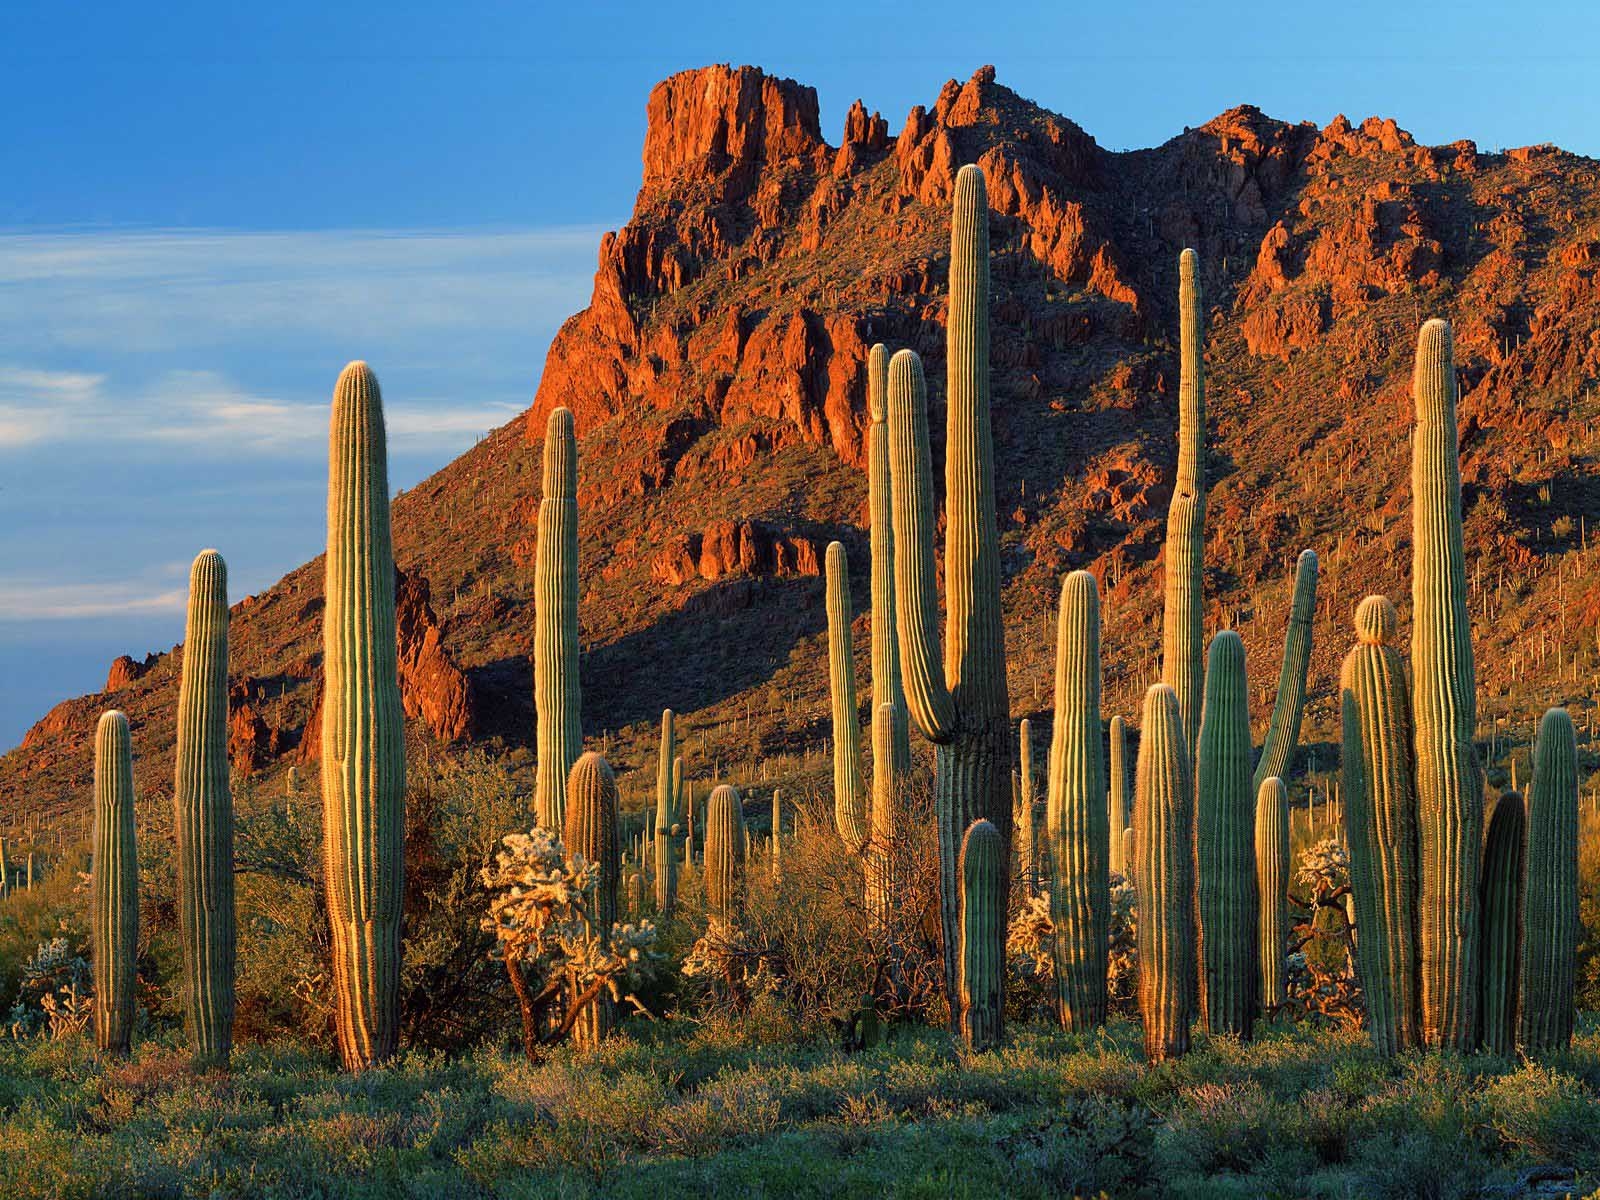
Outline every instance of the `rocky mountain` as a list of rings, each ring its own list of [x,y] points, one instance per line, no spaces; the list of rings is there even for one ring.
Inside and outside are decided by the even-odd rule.
[[[821,558],[829,539],[844,540],[865,602],[865,360],[873,341],[917,349],[928,367],[936,442],[941,438],[948,205],[957,166],[980,163],[991,199],[993,400],[1014,715],[1048,709],[1051,607],[1062,571],[1093,568],[1106,594],[1107,710],[1129,715],[1158,666],[1162,528],[1175,464],[1176,258],[1185,244],[1199,249],[1210,321],[1206,352],[1211,443],[1207,564],[1209,626],[1236,626],[1245,637],[1259,722],[1271,706],[1294,559],[1308,545],[1324,560],[1307,740],[1323,771],[1337,758],[1333,685],[1358,598],[1382,590],[1409,610],[1409,380],[1416,327],[1430,314],[1454,319],[1461,386],[1463,476],[1484,727],[1523,742],[1547,702],[1572,701],[1589,725],[1600,595],[1587,526],[1600,514],[1594,386],[1600,374],[1600,164],[1546,145],[1486,154],[1467,141],[1422,147],[1390,119],[1287,124],[1242,105],[1153,149],[1111,153],[1080,127],[1004,88],[987,66],[891,124],[858,101],[835,145],[823,137],[814,90],[750,67],[715,66],[671,76],[650,93],[640,192],[629,224],[601,240],[592,301],[553,340],[533,407],[394,503],[406,711],[443,742],[481,742],[525,772],[531,743],[531,577],[543,418],[558,404],[574,410],[581,439],[584,727],[618,762],[630,800],[649,790],[652,723],[664,705],[685,712],[692,772],[786,770],[826,735]],[[234,606],[232,748],[237,768],[267,780],[317,751],[321,559]],[[113,704],[129,712],[145,791],[168,788],[180,647],[166,654],[112,664],[105,692],[58,705],[0,763],[0,830],[84,812],[95,715]]]

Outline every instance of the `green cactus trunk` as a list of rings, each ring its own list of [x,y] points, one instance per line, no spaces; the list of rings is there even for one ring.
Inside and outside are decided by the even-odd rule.
[[[1051,861],[1050,915],[1054,930],[1052,949],[1057,990],[1057,1015],[1063,1028],[1080,1032],[1104,1025],[1106,1015],[1109,920],[1108,836],[1100,711],[1102,680],[1098,593],[1094,575],[1076,570],[1063,580],[1058,621],[1054,725],[1050,756],[1048,807],[1048,837]]]
[[[902,729],[903,712],[887,701],[874,712],[873,733],[873,789],[871,813],[871,835],[864,864],[866,879],[867,909],[874,926],[880,933],[889,927],[896,893],[896,883],[893,872],[896,829],[896,810],[900,801],[902,780],[896,766],[896,743]]]
[[[1127,752],[1125,724],[1121,716],[1115,716],[1110,720],[1109,737],[1108,846],[1109,854],[1108,869],[1110,873],[1127,876],[1131,868],[1125,850],[1125,833],[1129,829],[1130,805],[1126,759]]]
[[[833,744],[834,811],[836,827],[843,842],[853,854],[864,850],[869,834],[867,804],[861,758],[851,625],[853,610],[846,554],[841,542],[830,542],[825,554],[826,596]]]
[[[573,416],[569,410],[560,407],[550,412],[543,449],[543,490],[538,516],[538,540],[535,559],[534,693],[536,717],[536,816],[540,825],[553,831],[563,829],[563,805],[568,776],[582,749],[581,696],[579,677],[577,450]]]
[[[782,884],[783,874],[782,847],[782,789],[774,788],[772,796],[772,813],[771,817],[772,833],[770,849],[770,870],[772,882],[775,888]]]
[[[563,844],[569,860],[581,859],[600,867],[589,927],[590,934],[606,944],[617,921],[618,897],[622,851],[617,821],[618,809],[617,786],[612,769],[602,756],[592,751],[579,756],[568,779]],[[573,1027],[576,1043],[586,1048],[598,1045],[613,1025],[614,1009],[609,997],[602,995],[586,1005]]]
[[[874,714],[885,702],[896,706],[896,741],[892,747],[894,772],[903,776],[911,767],[909,722],[901,673],[897,629],[888,411],[888,350],[881,342],[870,348],[868,363],[869,410],[868,455],[868,500],[871,565],[871,661]]]
[[[326,892],[333,946],[334,1012],[341,1057],[347,1069],[359,1071],[392,1057],[398,1039],[403,877],[405,766],[403,713],[396,666],[395,571],[391,540],[384,425],[378,381],[363,362],[346,366],[335,389],[330,432],[330,470],[324,616],[324,702],[321,734]]]
[[[1036,790],[1032,756],[1031,722],[1025,717],[1019,724],[1019,767],[1013,807],[1013,834],[1017,877],[1026,897],[1040,892],[1040,851],[1036,815]]]
[[[1569,1050],[1573,1034],[1575,953],[1579,927],[1578,837],[1579,819],[1579,783],[1576,738],[1572,720],[1565,708],[1552,708],[1543,715],[1535,747],[1533,777],[1529,795],[1524,906],[1524,941],[1521,968],[1519,1035],[1524,1050],[1530,1054]]]
[[[1259,1002],[1258,896],[1254,856],[1254,796],[1251,781],[1251,750],[1245,653],[1242,641],[1234,631],[1218,632],[1210,646],[1197,765],[1195,845],[1201,1020],[1210,1031],[1250,1039]]]
[[[1175,487],[1168,515],[1165,550],[1165,589],[1162,634],[1162,681],[1174,690],[1182,714],[1186,752],[1192,753],[1197,742],[1201,713],[1203,678],[1203,568],[1206,503],[1203,350],[1204,332],[1198,258],[1194,249],[1184,249],[1179,257],[1180,361],[1178,459]]]
[[[733,786],[724,784],[713,789],[707,804],[704,835],[705,893],[708,911],[716,919],[731,923],[739,920],[742,914],[746,835],[741,797]]]
[[[93,847],[91,894],[91,955],[95,997],[94,1014],[96,1045],[102,1051],[125,1053],[129,1050],[135,1014],[135,979],[138,937],[138,876],[131,741],[127,717],[120,711],[108,711],[98,719],[95,744]]]
[[[228,759],[228,610],[226,565],[216,550],[204,550],[192,564],[176,729],[175,822],[179,922],[183,956],[186,1023],[197,1064],[226,1067],[231,1056],[235,974],[234,823]]]
[[[1288,890],[1291,867],[1287,789],[1281,779],[1270,777],[1262,781],[1257,793],[1255,820],[1255,851],[1259,898],[1258,946],[1260,967],[1258,988],[1261,1012],[1271,1013],[1284,1003],[1286,992],[1287,960],[1289,931]]]
[[[1298,560],[1276,698],[1266,738],[1253,776],[1253,787],[1258,790],[1267,778],[1289,779],[1303,718],[1309,664],[1311,655],[1318,582],[1318,557],[1309,549],[1302,552]]]
[[[1488,822],[1480,879],[1482,926],[1480,942],[1482,958],[1479,970],[1479,1040],[1483,1050],[1506,1057],[1515,1051],[1522,933],[1522,908],[1523,858],[1526,824],[1522,797],[1517,792],[1506,792],[1496,801]]]
[[[1355,623],[1359,643],[1344,660],[1340,678],[1343,737],[1342,772],[1346,837],[1351,859],[1352,887],[1359,924],[1357,959],[1373,1042],[1380,1053],[1392,1054],[1420,1045],[1417,940],[1418,855],[1409,689],[1403,659],[1392,645],[1398,619],[1393,605],[1383,596],[1369,596],[1358,606]]]
[[[670,708],[662,712],[657,785],[657,799],[653,835],[655,862],[655,895],[658,912],[664,916],[672,914],[676,904],[677,874],[673,850],[672,830],[676,823],[676,805],[678,790],[675,733],[675,715]]]
[[[1422,1037],[1426,1045],[1471,1050],[1476,1037],[1476,970],[1479,957],[1478,867],[1483,833],[1483,779],[1473,742],[1476,722],[1475,674],[1464,562],[1452,337],[1449,323],[1435,318],[1424,325],[1419,336],[1414,377],[1416,421],[1413,437],[1413,613],[1412,670],[1420,863],[1419,946]]]
[[[963,838],[959,862],[961,884],[959,934],[959,1029],[969,1048],[978,1053],[996,1047],[1002,1038],[1004,956],[996,953],[996,945],[1004,946],[1005,910],[994,906],[994,897],[1004,894],[1006,856],[1002,835],[988,820],[974,820]]]
[[[1136,768],[1135,813],[1137,902],[1138,995],[1147,1058],[1153,1063],[1188,1052],[1193,1011],[1195,959],[1194,930],[1195,893],[1193,875],[1193,792],[1189,753],[1184,745],[1182,718],[1174,691],[1165,684],[1156,684],[1146,691]]]
[[[935,810],[939,841],[946,994],[954,1023],[960,1010],[958,953],[960,910],[959,849],[966,830],[974,820],[989,819],[1007,846],[1010,840],[1009,721],[990,414],[988,301],[989,289],[988,210],[983,173],[970,164],[957,172],[953,214],[947,354],[945,644],[940,654],[934,549],[935,522],[926,393],[920,359],[913,352],[900,350],[890,362],[889,407],[897,627],[908,710],[920,733],[936,746]],[[1002,869],[990,902],[999,913],[1006,911],[1009,880]],[[1001,918],[992,936],[994,956],[1003,959],[1005,923]]]

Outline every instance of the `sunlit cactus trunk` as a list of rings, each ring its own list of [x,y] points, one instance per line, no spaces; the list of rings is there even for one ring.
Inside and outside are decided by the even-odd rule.
[[[1126,757],[1127,749],[1125,724],[1121,716],[1113,716],[1109,726],[1109,757],[1108,826],[1109,872],[1126,876],[1132,868],[1125,852],[1125,833],[1131,828],[1129,824],[1131,809]]]
[[[908,714],[902,681],[897,633],[888,414],[888,350],[879,342],[869,351],[868,368],[869,429],[868,434],[868,500],[871,565],[871,664],[874,714],[885,702],[896,707],[893,770],[902,776],[911,766]]]
[[[783,879],[782,833],[782,790],[774,787],[771,802],[772,809],[771,816],[772,837],[770,847],[770,878],[775,887],[781,884]]]
[[[1573,1034],[1575,953],[1579,928],[1578,840],[1579,778],[1575,729],[1566,708],[1553,708],[1544,713],[1535,746],[1533,776],[1529,793],[1520,996],[1519,1039],[1527,1053],[1568,1050]]]
[[[1203,560],[1206,505],[1203,352],[1204,329],[1197,253],[1185,248],[1179,258],[1180,362],[1178,460],[1176,481],[1168,517],[1165,548],[1165,590],[1162,635],[1162,679],[1175,693],[1182,718],[1186,751],[1191,754],[1198,740],[1203,688]]]
[[[1250,1038],[1258,1005],[1256,986],[1259,979],[1258,898],[1254,853],[1254,797],[1251,782],[1251,746],[1245,652],[1237,632],[1221,631],[1213,639],[1209,652],[1197,763],[1195,845],[1201,1019],[1210,1031]]]
[[[543,488],[538,517],[538,539],[535,560],[534,694],[536,717],[536,816],[540,825],[553,831],[563,829],[563,807],[567,778],[582,749],[581,696],[579,677],[577,449],[573,417],[569,410],[557,407],[549,415],[543,449]]]
[[[935,804],[939,843],[946,993],[954,1021],[960,1012],[958,951],[960,913],[959,848],[968,826],[978,819],[992,822],[1004,846],[1010,843],[1010,750],[989,396],[988,311],[989,279],[988,208],[982,171],[969,164],[957,173],[953,215],[947,353],[945,644],[940,654],[934,548],[935,518],[926,392],[920,359],[913,352],[900,350],[890,362],[889,415],[898,643],[908,710],[919,732],[936,746]],[[984,881],[999,891],[985,902],[1004,915],[1009,886],[1005,869]],[[992,933],[994,957],[1003,959],[1005,923],[1002,915]]]
[[[1063,580],[1058,623],[1054,724],[1049,766],[1048,837],[1051,862],[1050,914],[1054,930],[1052,947],[1057,990],[1057,1015],[1064,1029],[1083,1031],[1104,1024],[1106,1014],[1109,919],[1108,837],[1100,712],[1102,681],[1098,593],[1093,575],[1075,570]]]
[[[1039,891],[1040,850],[1036,813],[1036,779],[1033,766],[1031,721],[1025,718],[1019,724],[1019,753],[1013,800],[1013,835],[1015,867],[1019,883],[1025,890],[1024,895],[1031,896]]]
[[[600,868],[588,932],[606,945],[616,921],[622,852],[617,820],[618,796],[614,773],[605,759],[596,752],[581,754],[568,777],[563,844],[569,861],[583,860]],[[601,1042],[613,1023],[613,1008],[609,997],[601,995],[581,1006],[583,1010],[573,1027],[575,1039],[580,1046],[591,1047]]]
[[[880,931],[888,926],[897,889],[894,874],[897,809],[900,802],[903,779],[896,765],[896,740],[903,731],[903,712],[887,701],[874,712],[873,733],[873,788],[871,812],[871,835],[864,864],[865,869],[868,915]]]
[[[321,751],[326,891],[333,945],[334,1011],[341,1057],[347,1069],[359,1070],[391,1058],[398,1039],[403,881],[405,760],[403,716],[396,664],[395,583],[382,404],[377,380],[365,363],[353,362],[343,370],[334,393],[330,433],[330,471],[324,617],[324,701]]]
[[[1522,939],[1522,890],[1526,825],[1522,796],[1509,790],[1496,801],[1487,824],[1480,882],[1482,925],[1480,944],[1482,959],[1479,968],[1479,1040],[1483,1049],[1505,1057],[1515,1050]]]
[[[655,889],[657,909],[663,915],[670,915],[676,906],[677,876],[672,831],[677,823],[678,780],[676,774],[675,714],[670,708],[662,712],[657,784],[657,803],[654,820]]]
[[[746,833],[741,798],[734,786],[723,784],[713,789],[708,800],[705,817],[704,882],[707,907],[713,918],[733,922],[741,916],[743,901]]]
[[[179,923],[182,946],[187,1027],[198,1064],[227,1067],[231,1053],[234,1006],[235,953],[234,822],[228,759],[228,610],[226,565],[216,550],[204,550],[192,563],[176,730],[175,819]]]
[[[981,819],[973,822],[964,836],[959,861],[961,883],[959,933],[959,1030],[970,1048],[977,1052],[993,1048],[1002,1038],[1004,958],[995,948],[1004,944],[1005,910],[995,908],[992,900],[1003,892],[1006,857],[1002,836],[989,821]]]
[[[91,887],[91,960],[95,992],[94,1017],[96,1045],[101,1051],[128,1052],[135,1015],[135,981],[138,934],[138,876],[131,743],[128,721],[122,711],[108,711],[98,719],[95,745],[93,843]]]
[[[1318,558],[1312,550],[1304,550],[1298,560],[1276,698],[1267,733],[1253,778],[1253,789],[1259,789],[1265,780],[1273,776],[1288,781],[1302,723],[1312,645],[1318,581]]]
[[[1261,783],[1257,794],[1255,820],[1255,851],[1259,898],[1259,998],[1262,1011],[1270,1012],[1283,1004],[1285,1000],[1289,930],[1288,889],[1291,867],[1287,789],[1281,779],[1270,777]]]
[[[852,602],[846,553],[842,544],[836,541],[829,543],[825,555],[825,591],[828,637],[833,747],[834,810],[836,829],[847,848],[857,854],[865,848],[870,832],[860,746],[851,623]]]
[[[1195,961],[1193,855],[1193,791],[1189,754],[1183,742],[1182,719],[1173,690],[1159,683],[1146,691],[1137,760],[1134,829],[1136,840],[1138,995],[1147,1058],[1152,1062],[1183,1055],[1189,1049],[1193,1007]]]
[[[1423,1040],[1428,1045],[1470,1050],[1475,1042],[1480,920],[1478,874],[1484,823],[1482,773],[1473,742],[1476,722],[1475,675],[1464,563],[1453,350],[1450,323],[1435,318],[1424,324],[1419,336],[1414,377],[1416,424],[1413,434],[1413,606],[1412,671],[1420,865],[1420,1002]]]

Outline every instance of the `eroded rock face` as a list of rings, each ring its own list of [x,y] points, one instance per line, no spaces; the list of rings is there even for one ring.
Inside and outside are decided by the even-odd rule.
[[[112,662],[104,691],[108,693],[113,693],[129,686],[147,673],[155,660],[155,656],[151,655],[141,662],[128,655],[120,655]]]
[[[735,575],[767,575],[781,577],[820,576],[820,556],[816,543],[808,536],[785,533],[761,521],[715,521],[702,532],[682,535],[658,553],[652,563],[652,579],[675,587],[696,578],[712,581]]]

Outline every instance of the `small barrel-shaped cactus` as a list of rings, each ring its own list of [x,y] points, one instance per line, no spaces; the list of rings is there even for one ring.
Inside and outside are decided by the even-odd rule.
[[[1312,645],[1318,581],[1318,557],[1309,549],[1301,553],[1298,560],[1276,698],[1267,733],[1252,783],[1257,790],[1270,776],[1288,780],[1302,722]]]
[[[673,848],[672,830],[676,822],[677,783],[674,777],[677,764],[675,736],[675,715],[670,708],[662,712],[657,785],[657,798],[653,834],[655,865],[655,894],[657,909],[663,916],[672,914],[676,901],[677,874]]]
[[[1004,958],[995,952],[996,942],[1004,942],[1005,910],[995,907],[994,898],[1003,894],[1001,880],[1006,869],[1004,843],[999,831],[986,819],[973,822],[963,839],[960,857],[960,932],[959,1023],[962,1036],[973,1051],[987,1050],[997,1045],[1002,1035]]]
[[[94,1019],[97,1048],[124,1054],[129,1049],[135,1013],[135,975],[138,934],[138,877],[131,744],[128,720],[121,711],[108,711],[99,718],[95,744],[91,930],[91,954],[95,993]]]
[[[536,721],[536,815],[540,825],[553,831],[563,829],[563,805],[568,775],[582,748],[581,693],[579,677],[577,447],[573,415],[567,408],[556,408],[549,414],[543,448],[543,492],[539,510],[534,585],[534,690]]]
[[[330,430],[330,465],[324,623],[324,703],[321,732],[325,881],[333,948],[334,1014],[342,1062],[353,1071],[388,1060],[396,1048],[399,1029],[405,778],[404,724],[396,661],[395,582],[382,403],[377,380],[365,363],[353,362],[343,370],[334,393]]]
[[[1579,927],[1578,840],[1579,785],[1576,738],[1572,720],[1565,708],[1551,708],[1543,716],[1536,741],[1527,816],[1526,873],[1523,920],[1524,934],[1521,967],[1519,1041],[1529,1054],[1570,1048],[1574,1017],[1574,957]]]
[[[910,769],[909,724],[901,676],[894,588],[894,553],[888,412],[888,350],[881,342],[871,346],[868,362],[868,500],[871,565],[871,661],[874,714],[885,702],[896,706],[893,770],[902,774]]]
[[[1101,673],[1098,591],[1093,574],[1075,570],[1063,580],[1058,623],[1054,724],[1049,766],[1048,833],[1051,870],[1050,916],[1054,928],[1053,957],[1057,989],[1057,1016],[1064,1028],[1083,1031],[1104,1024],[1106,1014],[1109,916],[1110,912],[1104,766],[1100,725]]]
[[[590,934],[605,943],[617,918],[622,850],[617,820],[618,796],[614,773],[604,757],[593,751],[580,755],[569,776],[564,816],[564,848],[570,860],[595,864],[599,869],[590,922]],[[590,1005],[574,1026],[575,1039],[581,1046],[597,1045],[609,1029],[613,1013],[609,1000],[603,997]]]
[[[231,1055],[235,976],[234,823],[228,759],[228,610],[226,565],[216,550],[204,550],[192,564],[176,728],[175,821],[179,923],[184,965],[184,994],[188,1031],[198,1064],[226,1067]]]
[[[1481,1046],[1491,1053],[1507,1057],[1515,1049],[1522,932],[1522,884],[1524,843],[1526,822],[1522,796],[1508,790],[1496,801],[1488,822],[1483,853],[1480,886],[1483,921],[1480,941],[1482,960],[1479,970],[1479,1038]]]
[[[1258,900],[1254,855],[1254,800],[1251,781],[1251,743],[1244,644],[1237,633],[1223,630],[1214,637],[1209,651],[1196,771],[1195,847],[1201,1019],[1211,1031],[1249,1039],[1258,1006],[1256,986],[1259,979]]]
[[[852,631],[852,602],[846,553],[842,544],[836,541],[829,543],[825,556],[825,588],[828,637],[833,744],[834,811],[836,827],[847,848],[856,854],[863,850],[869,835],[867,801],[862,768],[856,694]]]
[[[722,784],[713,789],[707,803],[704,834],[705,894],[708,911],[716,918],[726,921],[737,921],[742,910],[746,837],[741,796],[732,785]]]
[[[1175,692],[1163,683],[1146,690],[1136,772],[1134,832],[1136,836],[1138,995],[1147,1058],[1152,1062],[1183,1055],[1189,1048],[1194,973],[1193,792],[1189,755],[1183,741],[1183,726]]]
[[[1257,793],[1255,820],[1255,851],[1259,898],[1258,942],[1259,962],[1259,1003],[1262,1011],[1269,1012],[1281,1006],[1285,1001],[1289,931],[1288,888],[1291,865],[1287,790],[1281,778],[1270,777],[1262,781]]]
[[[1162,680],[1174,690],[1183,719],[1186,753],[1194,752],[1201,715],[1203,680],[1203,568],[1206,503],[1203,350],[1204,331],[1198,257],[1194,250],[1185,248],[1179,259],[1180,361],[1178,453],[1177,476],[1168,516],[1165,549],[1165,589],[1162,634]]]
[[[1108,793],[1109,859],[1108,868],[1110,873],[1127,876],[1132,867],[1124,851],[1125,833],[1130,827],[1130,798],[1126,756],[1127,748],[1125,724],[1121,716],[1113,716],[1109,726],[1109,789]]]

